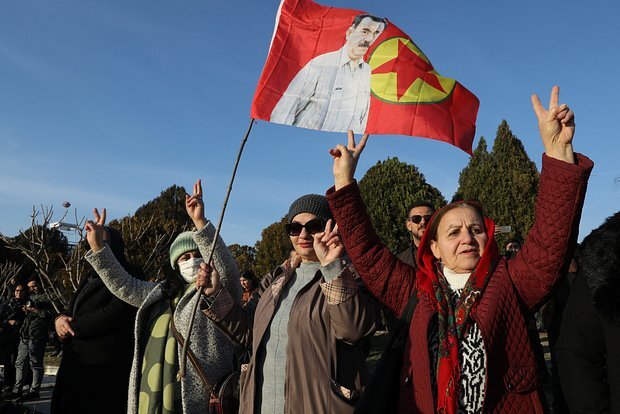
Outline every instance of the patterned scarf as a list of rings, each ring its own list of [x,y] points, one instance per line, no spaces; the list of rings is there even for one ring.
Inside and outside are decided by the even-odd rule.
[[[426,295],[438,313],[439,349],[437,372],[437,412],[443,414],[457,414],[460,378],[459,345],[473,321],[471,317],[475,310],[490,277],[494,270],[499,257],[498,249],[494,239],[495,223],[490,219],[485,217],[485,226],[488,237],[487,245],[476,267],[470,276],[458,300],[454,304],[450,297],[450,287],[430,249],[430,241],[426,237],[426,231],[420,245],[418,259],[420,266],[417,275],[417,289],[419,295]]]
[[[143,354],[141,377],[140,378],[138,413],[161,414],[173,414],[180,405],[180,383],[176,381],[176,375],[178,371],[177,341],[174,337],[170,328],[173,312],[181,297],[183,290],[179,290],[177,295],[172,301],[160,300],[154,304],[145,327],[145,333],[148,337]]]

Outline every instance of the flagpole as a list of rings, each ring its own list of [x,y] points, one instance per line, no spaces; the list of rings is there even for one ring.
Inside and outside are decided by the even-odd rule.
[[[237,156],[231,178],[224,201],[218,224],[216,230],[211,246],[209,257],[205,260],[207,264],[210,264],[213,257],[221,228],[227,205],[243,150],[255,120],[251,118],[247,131],[241,143]],[[179,381],[184,378],[187,359],[187,355],[189,347],[191,334],[197,310],[203,293],[203,289],[198,289],[198,296],[193,307],[187,331],[187,337],[183,345],[179,367],[179,371],[177,375],[177,380]]]

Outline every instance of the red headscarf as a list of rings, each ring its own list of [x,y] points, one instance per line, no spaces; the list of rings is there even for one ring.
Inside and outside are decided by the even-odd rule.
[[[489,218],[484,216],[485,229],[488,237],[488,241],[479,261],[469,278],[457,302],[453,305],[450,296],[449,284],[441,273],[438,261],[432,253],[430,246],[430,236],[427,230],[422,238],[418,252],[419,269],[416,278],[416,286],[418,295],[425,295],[438,312],[439,350],[437,372],[437,413],[456,414],[457,412],[459,386],[460,382],[459,343],[473,322],[471,315],[475,313],[476,307],[499,258],[498,248],[494,238],[495,223]],[[436,214],[428,225],[435,219]]]

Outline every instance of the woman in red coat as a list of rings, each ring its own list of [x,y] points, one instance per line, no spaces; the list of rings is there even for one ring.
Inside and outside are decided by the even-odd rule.
[[[536,95],[532,99],[545,151],[535,214],[535,222],[519,254],[511,262],[500,257],[494,238],[494,224],[476,203],[452,203],[436,212],[421,242],[418,255],[418,271],[400,261],[382,243],[373,229],[353,175],[367,136],[357,146],[350,131],[348,147],[341,145],[330,151],[334,159],[335,188],[328,190],[328,199],[343,241],[354,265],[372,293],[399,316],[412,295],[417,295],[418,303],[413,314],[400,377],[399,412],[416,413],[543,413],[539,395],[540,377],[527,333],[524,313],[542,304],[557,279],[568,266],[576,241],[579,221],[588,178],[593,164],[589,159],[573,152],[574,119],[572,111],[565,105],[558,105],[559,88],[553,87],[549,108],[545,109]]]

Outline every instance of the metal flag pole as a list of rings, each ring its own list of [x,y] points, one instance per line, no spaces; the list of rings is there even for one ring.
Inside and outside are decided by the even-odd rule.
[[[249,126],[240,146],[235,163],[231,178],[224,201],[218,224],[216,230],[214,238],[212,242],[209,257],[205,260],[207,264],[211,263],[221,228],[227,205],[234,181],[243,150],[255,120],[251,117]],[[194,304],[188,327],[187,337],[183,345],[179,367],[179,371],[177,375],[177,380],[180,381],[185,375],[185,371],[191,335],[196,314],[203,293],[203,289],[199,289],[197,299]]]

